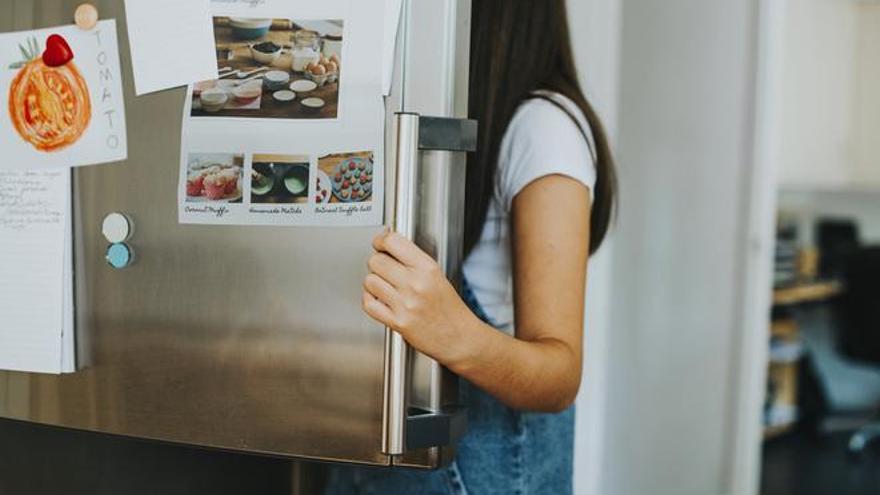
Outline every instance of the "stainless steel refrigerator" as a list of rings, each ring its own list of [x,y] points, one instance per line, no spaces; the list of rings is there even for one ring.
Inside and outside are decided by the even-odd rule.
[[[281,228],[179,225],[176,204],[183,90],[135,98],[129,76],[126,89],[130,159],[122,166],[85,167],[74,172],[74,231],[77,352],[83,368],[75,374],[56,376],[0,372],[0,418],[138,438],[287,457],[368,464],[433,468],[448,462],[454,454],[456,437],[463,431],[463,412],[457,405],[457,379],[432,360],[407,348],[401,339],[363,315],[359,299],[372,237],[382,228]],[[467,113],[470,0],[411,0],[400,28],[393,93],[387,102],[386,223],[416,239],[455,279],[460,266],[466,150],[474,148],[475,123],[461,120]],[[78,0],[1,0],[12,15],[0,16],[0,30],[28,29],[69,23]],[[136,262],[122,271],[107,266],[101,223],[112,212],[124,213],[134,221]],[[104,18],[124,18],[123,0],[93,1]],[[123,69],[130,75],[127,38],[120,32]],[[425,119],[416,114],[448,119]]]

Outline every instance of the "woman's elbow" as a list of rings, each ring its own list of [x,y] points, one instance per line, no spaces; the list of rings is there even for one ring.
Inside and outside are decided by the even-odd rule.
[[[581,383],[579,374],[577,377],[569,380],[565,384],[560,386],[549,392],[545,398],[537,404],[535,404],[535,412],[555,414],[562,413],[574,405],[578,395]]]
[[[579,386],[570,391],[565,393],[558,399],[552,403],[546,412],[557,414],[565,411],[574,405],[578,394]]]

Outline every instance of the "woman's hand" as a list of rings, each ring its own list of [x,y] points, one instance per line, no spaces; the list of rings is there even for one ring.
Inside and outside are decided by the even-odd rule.
[[[466,361],[474,351],[466,345],[467,339],[462,338],[468,326],[480,322],[462,300],[437,263],[413,243],[399,234],[386,232],[377,236],[372,242],[376,252],[368,261],[369,273],[364,282],[363,307],[366,313],[374,319],[400,333],[408,343],[420,351],[448,366]]]
[[[401,235],[385,233],[375,238],[373,245],[377,252],[369,261],[370,273],[364,282],[363,307],[370,316],[401,334],[410,345],[435,359],[455,373],[494,396],[513,409],[557,413],[570,406],[575,399],[581,380],[583,326],[586,273],[589,245],[590,190],[576,180],[561,176],[548,176],[535,181],[522,190],[514,200],[512,216],[515,337],[495,329],[479,320],[462,301],[435,261]],[[566,215],[559,215],[559,204],[567,205]]]

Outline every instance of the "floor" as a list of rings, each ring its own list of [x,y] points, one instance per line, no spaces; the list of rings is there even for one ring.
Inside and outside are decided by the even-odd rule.
[[[804,435],[794,435],[769,441],[765,445],[761,495],[880,495],[880,446],[876,445],[862,458],[857,460],[849,457],[846,450],[849,434],[837,433],[820,440]]]

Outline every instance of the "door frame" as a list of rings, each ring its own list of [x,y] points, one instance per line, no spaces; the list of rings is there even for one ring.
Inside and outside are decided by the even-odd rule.
[[[765,401],[772,301],[773,267],[780,168],[780,138],[784,69],[785,19],[786,0],[755,0],[756,28],[754,40],[753,100],[752,165],[748,168],[750,192],[743,208],[747,246],[743,254],[743,288],[740,302],[742,327],[734,373],[732,424],[733,457],[728,476],[728,486],[732,495],[757,495],[760,491],[763,432],[763,405]]]

